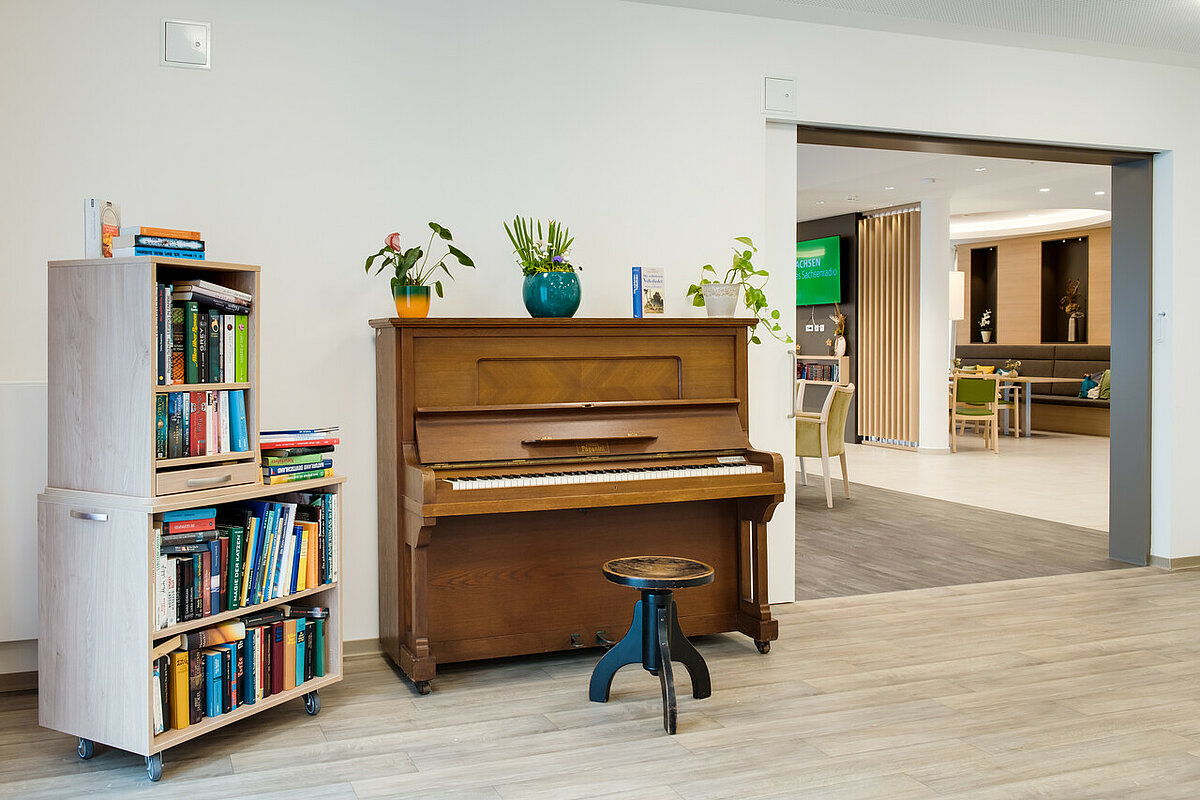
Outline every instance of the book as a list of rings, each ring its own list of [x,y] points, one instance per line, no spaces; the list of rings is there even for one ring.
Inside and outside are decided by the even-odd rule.
[[[178,303],[171,303],[171,310],[171,384],[184,383],[186,377],[185,366],[185,309],[183,305]]]
[[[246,625],[241,619],[229,622],[222,623],[212,627],[186,633],[188,650],[196,650],[214,646],[236,640],[244,639],[246,632]]]
[[[189,393],[188,408],[188,437],[187,456],[201,456],[207,453],[206,429],[204,424],[205,404],[205,391],[194,391]]]
[[[266,465],[261,468],[264,476],[282,475],[320,469],[330,469],[334,466],[332,459],[325,459],[320,461],[304,463],[275,465]]]
[[[165,543],[160,548],[160,552],[167,555],[196,554],[208,553],[210,542],[207,538],[197,541],[178,543]]]
[[[649,315],[660,315],[664,313],[664,279],[663,268],[634,266],[632,270],[633,306],[633,317],[640,318]]]
[[[303,681],[307,681],[315,678],[315,669],[314,634],[315,624],[312,622],[308,622],[305,627],[305,637],[304,668]]]
[[[189,384],[199,383],[199,305],[194,301],[183,302],[184,314],[183,346],[185,369],[185,382]]]
[[[164,722],[164,705],[161,698],[165,687],[166,675],[163,669],[161,659],[155,659],[152,663],[152,715],[153,731],[155,735],[162,733],[165,729]]]
[[[245,383],[249,381],[248,372],[249,359],[248,342],[249,331],[248,326],[248,315],[242,314],[235,317],[235,378],[237,383]]]
[[[235,351],[235,333],[236,319],[234,314],[228,313],[222,315],[222,340],[221,345],[223,382],[234,382],[236,378]]]
[[[241,598],[242,576],[244,567],[245,529],[242,525],[222,525],[221,529],[229,544],[229,553],[228,564],[223,585],[228,587],[224,606],[225,610],[233,610],[241,606]]]
[[[314,521],[299,521],[295,523],[302,528],[304,537],[301,556],[304,579],[304,588],[312,588],[320,584],[318,563],[320,559],[319,550],[319,523]]]
[[[200,232],[183,230],[152,227],[132,226],[119,226],[118,232],[120,236],[138,235],[197,240],[201,238]]]
[[[189,719],[191,724],[197,724],[203,719],[205,706],[205,682],[204,655],[198,650],[190,650],[188,654],[189,672]]]
[[[284,639],[282,651],[282,690],[286,691],[295,687],[296,665],[297,619],[285,619],[282,624],[284,631]]]
[[[205,691],[205,716],[216,717],[222,715],[222,694],[221,687],[224,657],[223,652],[215,648],[208,648],[201,651],[204,661]]]
[[[112,248],[113,255],[117,257],[146,256],[152,256],[181,258],[195,260],[204,260],[205,256],[204,251],[187,250],[171,248],[137,246],[135,247],[124,247]]]
[[[204,543],[204,551],[200,553],[200,564],[201,578],[200,583],[202,611],[202,616],[210,616],[212,612],[211,602],[212,598],[211,592],[212,574],[211,542]]]
[[[170,722],[172,729],[179,729],[186,728],[190,723],[190,694],[189,655],[187,651],[177,650],[169,653],[170,665],[169,693]]]
[[[156,287],[154,307],[155,319],[155,329],[157,385],[165,385],[167,381],[167,372],[166,368],[168,360],[167,347],[170,302],[164,296],[164,284],[157,283]]]
[[[185,533],[195,533],[213,530],[215,527],[215,519],[211,517],[210,518],[167,521],[164,523],[167,535],[171,535]],[[204,539],[195,539],[192,541],[201,541]],[[180,540],[171,540],[174,544]]]
[[[336,438],[321,439],[264,441],[260,439],[260,448],[265,445],[265,449],[272,451],[300,447],[309,447],[340,444],[340,439]]]
[[[336,432],[340,429],[337,425],[323,428],[311,429],[266,430],[260,432],[260,438],[269,438],[273,437],[290,438],[295,438],[299,436],[312,436],[316,438],[326,438],[325,434]]]
[[[229,425],[230,445],[232,452],[246,452],[250,450],[250,445],[248,439],[248,429],[244,390],[229,391]]]
[[[173,545],[184,544],[205,543],[217,538],[219,532],[214,528],[203,529],[181,533],[166,534],[162,538],[161,545]]]
[[[283,448],[274,447],[260,448],[260,453],[264,456],[270,458],[289,458],[312,455],[317,455],[334,452],[334,445],[320,445],[318,446],[303,446]],[[324,460],[318,458],[314,460]]]
[[[325,477],[332,477],[334,473],[333,468],[323,469],[310,470],[303,472],[281,475],[264,476],[263,483],[267,485],[273,485]]]
[[[146,234],[121,234],[113,238],[112,244],[114,248],[137,247],[146,247],[182,250],[201,251],[205,250],[203,240],[166,237]]]
[[[285,638],[284,621],[278,621],[271,624],[271,694],[281,693],[284,689],[284,680]]]
[[[322,618],[317,618],[311,622],[314,628],[313,637],[314,664],[313,673],[314,677],[324,677],[326,673],[325,630],[326,620]]]
[[[222,372],[221,344],[223,337],[223,327],[221,323],[221,315],[217,309],[209,308],[207,312],[208,335],[207,382],[212,383],[222,383]]]
[[[304,618],[298,618],[294,620],[296,625],[295,664],[295,674],[293,679],[296,685],[304,684],[306,672],[305,660],[306,650],[306,622]]]
[[[174,283],[174,291],[201,291],[209,295],[223,297],[248,307],[252,301],[252,295],[248,293],[220,284],[200,279],[193,279]]]
[[[167,410],[168,396],[165,394],[157,394],[155,398],[156,412],[156,458],[165,458],[167,454],[167,425],[168,415]]]
[[[188,520],[215,519],[217,515],[217,509],[214,507],[203,507],[201,508],[196,508],[167,511],[162,514],[163,522],[169,522]]]
[[[262,460],[264,465],[268,467],[289,466],[320,463],[325,460],[324,454],[319,453],[308,454],[293,456],[275,456],[265,455]],[[328,450],[332,453],[333,447],[329,446]]]
[[[112,241],[115,236],[119,235],[120,225],[120,206],[112,202],[91,198],[85,200],[85,258],[110,258],[114,256]]]
[[[209,382],[208,377],[208,335],[209,331],[207,309],[202,307],[198,307],[197,330],[198,328],[197,351],[198,375],[197,382],[202,383]]]

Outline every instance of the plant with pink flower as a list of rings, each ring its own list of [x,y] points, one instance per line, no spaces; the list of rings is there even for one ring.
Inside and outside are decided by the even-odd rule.
[[[428,286],[430,280],[440,269],[453,279],[445,261],[452,256],[464,267],[474,268],[472,259],[452,244],[452,236],[450,230],[435,222],[428,222],[432,232],[429,242],[424,249],[419,245],[403,250],[399,233],[395,231],[386,237],[384,247],[366,259],[364,270],[368,273],[377,260],[376,275],[389,266],[394,268],[395,273],[391,280],[392,286]],[[432,247],[435,239],[440,239],[448,250],[441,258],[431,263]],[[438,297],[444,297],[441,280],[433,281],[433,287]]]

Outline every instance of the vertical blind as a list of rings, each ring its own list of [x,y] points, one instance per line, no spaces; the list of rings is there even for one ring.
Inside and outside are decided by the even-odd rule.
[[[864,442],[911,448],[917,447],[918,433],[919,235],[920,216],[918,206],[906,206],[879,211],[862,216],[858,226],[859,320],[859,358],[858,431]]]

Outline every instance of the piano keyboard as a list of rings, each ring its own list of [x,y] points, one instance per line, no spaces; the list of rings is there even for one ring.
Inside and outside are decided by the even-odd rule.
[[[675,465],[660,467],[621,468],[484,476],[465,476],[443,479],[449,482],[454,490],[468,490],[613,482],[730,475],[762,473],[762,466],[756,464],[732,463],[720,464]]]

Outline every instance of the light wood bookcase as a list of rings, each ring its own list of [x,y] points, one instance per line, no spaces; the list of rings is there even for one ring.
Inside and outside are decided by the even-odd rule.
[[[78,737],[78,755],[90,759],[95,742],[144,755],[151,780],[160,779],[163,750],[292,699],[302,698],[310,715],[320,711],[319,689],[342,679],[340,582],[336,581],[255,605],[157,629],[155,617],[155,528],[162,528],[162,513],[301,492],[328,492],[338,495],[337,536],[341,536],[341,476],[270,485],[261,482],[258,439],[259,267],[154,257],[53,262],[49,263],[49,487],[38,497],[39,629],[39,725]],[[154,735],[152,654],[156,646],[176,636],[304,598],[305,604],[327,607],[325,675],[257,702],[185,727]],[[174,283],[187,278],[200,278],[251,293],[249,379],[246,383],[156,385],[155,283]],[[155,396],[161,392],[198,390],[245,389],[250,451],[176,459],[155,459]]]

